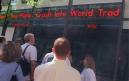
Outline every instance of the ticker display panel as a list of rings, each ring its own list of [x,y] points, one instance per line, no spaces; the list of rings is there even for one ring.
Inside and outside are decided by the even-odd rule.
[[[64,25],[69,24],[71,26],[82,26],[84,27],[90,24],[94,25],[93,24],[97,26],[100,25],[112,27],[118,27],[119,24],[120,26],[120,21],[122,17],[122,4],[120,3],[109,3],[111,4],[106,3],[104,4],[95,4],[77,5],[73,5],[69,10],[69,7],[67,6],[48,7],[42,8],[37,8],[35,12],[32,12],[32,10],[28,9],[12,11],[8,14],[8,21],[10,22],[9,24],[10,26],[19,27],[29,27],[39,25],[39,26],[46,25]],[[4,20],[6,17],[5,13],[3,12],[5,14],[0,14],[0,25],[3,25]],[[107,24],[106,20],[109,21],[107,26],[106,22]],[[105,22],[103,21],[104,19],[105,21]]]

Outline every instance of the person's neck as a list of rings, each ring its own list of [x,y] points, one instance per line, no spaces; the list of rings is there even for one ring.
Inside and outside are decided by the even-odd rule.
[[[29,42],[25,42],[28,43],[29,45],[33,45]]]
[[[55,57],[59,60],[66,60],[66,58],[65,57],[57,56]]]

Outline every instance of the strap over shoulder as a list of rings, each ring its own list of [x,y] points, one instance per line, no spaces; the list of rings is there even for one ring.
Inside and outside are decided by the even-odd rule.
[[[23,58],[25,53],[25,52],[30,45],[27,45],[22,53]]]

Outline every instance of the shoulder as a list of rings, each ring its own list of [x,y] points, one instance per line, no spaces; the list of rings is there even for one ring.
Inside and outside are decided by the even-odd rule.
[[[3,62],[3,64],[14,65],[12,66],[19,65],[15,62],[8,62],[10,63]]]
[[[42,64],[36,67],[35,72],[35,74],[42,74],[43,75],[52,71],[52,64],[53,63],[49,62],[45,64]]]
[[[94,72],[91,68],[87,68],[86,71],[89,72]]]
[[[73,75],[80,77],[80,72],[77,70],[70,66],[72,68],[70,70],[72,71]]]
[[[53,58],[54,56],[54,54],[52,53],[47,53],[44,58],[44,59]]]
[[[52,67],[53,63],[51,62],[49,62],[45,64],[42,64],[36,67],[36,70],[40,70],[38,71],[43,70],[41,71],[49,69]]]
[[[27,43],[24,44],[20,46],[23,48],[24,48],[29,45],[28,49],[36,49],[36,47]]]
[[[8,67],[13,68],[17,66],[18,64],[15,62],[5,63],[4,61],[4,65],[6,65]]]
[[[29,45],[29,48],[28,46],[27,51],[36,52],[37,50],[37,48],[35,46],[31,45]]]
[[[52,53],[47,53],[45,56],[45,57],[54,56],[54,54]]]
[[[25,47],[30,44],[27,43],[25,43],[21,45],[21,47]]]
[[[13,61],[15,62],[10,62],[13,64],[17,65],[17,62]]]
[[[16,66],[17,65],[19,65],[15,62],[12,62],[8,63],[8,64]]]
[[[7,62],[0,61],[0,63],[6,65],[6,64],[11,65],[17,65],[17,63],[15,62],[11,62],[7,63]]]
[[[77,70],[72,67],[71,66],[70,72],[72,73],[68,73],[74,77],[74,80],[79,81],[81,81],[81,76],[78,70]]]
[[[87,75],[91,74],[94,74],[94,71],[90,68],[85,68],[81,74],[86,74],[84,75],[89,74]]]
[[[28,45],[30,46],[27,48],[36,49],[36,47],[32,45]]]

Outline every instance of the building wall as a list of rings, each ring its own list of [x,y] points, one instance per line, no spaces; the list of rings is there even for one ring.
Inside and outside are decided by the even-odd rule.
[[[73,4],[75,5],[80,4],[90,4],[103,3],[111,3],[118,2],[122,2],[122,0],[73,0]]]
[[[57,6],[61,6],[68,5],[69,1],[70,0],[38,0],[37,6],[38,8],[43,7],[48,7]],[[73,5],[84,4],[89,4],[102,3],[111,3],[118,2],[122,2],[122,0],[73,0]],[[20,9],[33,8],[31,6],[24,4],[23,5],[21,0],[16,0],[16,7],[15,5],[14,9]],[[4,5],[3,10],[6,10],[8,8],[5,6]],[[3,0],[6,1],[7,3],[7,0]]]

